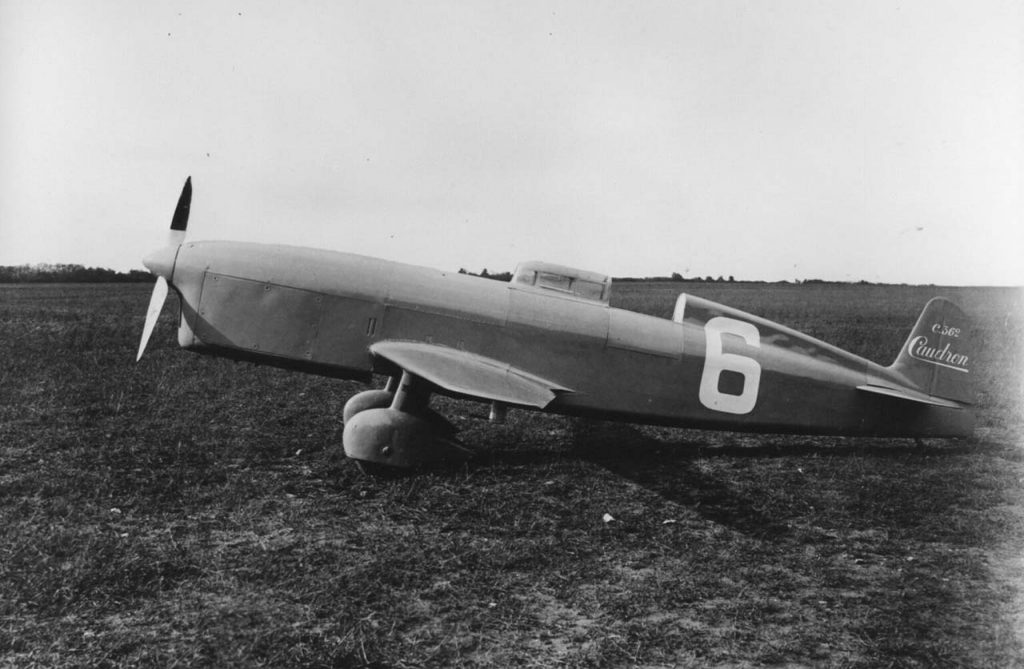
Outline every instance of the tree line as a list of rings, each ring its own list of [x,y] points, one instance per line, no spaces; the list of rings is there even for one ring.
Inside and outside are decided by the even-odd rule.
[[[712,276],[700,277],[685,277],[677,272],[673,272],[670,276],[636,277],[614,277],[613,281],[628,282],[688,282],[717,283],[726,282],[731,283],[736,282],[735,277],[731,275],[726,278],[720,275],[716,278]]]
[[[460,268],[458,271],[459,274],[462,274],[481,277],[499,281],[510,282],[512,278],[512,272],[489,273],[485,267],[480,273],[476,273],[468,271],[464,268]]]
[[[44,264],[9,266],[0,266],[0,283],[119,283],[152,282],[155,277],[148,272],[140,270],[131,270],[127,272],[121,272],[105,268],[87,267],[75,264]]]
[[[148,272],[141,270],[131,270],[127,272],[121,272],[105,268],[87,267],[76,264],[51,264],[44,263],[31,265],[0,266],[0,284],[21,283],[150,283],[156,278]],[[615,282],[667,282],[732,283],[737,281],[733,276],[684,277],[677,272],[670,276],[636,277],[614,277]],[[460,267],[459,273],[501,281],[511,281],[512,272],[502,272],[492,273],[485,269],[478,273],[470,272]],[[823,283],[845,283],[815,279],[807,279],[796,283],[812,284]],[[862,280],[857,283],[865,284],[870,283]],[[777,281],[776,283],[790,283],[787,281]],[[753,281],[753,283],[765,283],[762,281]]]
[[[673,272],[670,276],[636,277],[614,277],[613,280],[619,282],[665,282],[669,281],[676,282],[727,282],[732,283],[737,280],[731,275],[727,277],[719,276],[716,278],[711,276],[687,278],[678,273]],[[510,281],[512,277],[512,272],[491,273],[485,268],[479,273],[472,272],[468,271],[464,268],[459,268],[459,273],[502,281]]]

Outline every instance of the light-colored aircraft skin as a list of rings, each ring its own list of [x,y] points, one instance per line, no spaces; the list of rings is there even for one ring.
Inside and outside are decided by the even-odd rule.
[[[973,427],[970,381],[973,362],[967,318],[952,302],[938,297],[927,304],[895,363],[887,368],[770,321],[694,296],[680,294],[672,320],[609,307],[610,280],[602,275],[544,263],[523,263],[509,283],[339,252],[275,245],[213,241],[175,243],[145,258],[146,267],[167,281],[180,297],[179,345],[188,350],[331,376],[369,381],[375,372],[393,377],[390,391],[358,394],[346,409],[345,451],[351,456],[374,463],[407,466],[451,453],[430,445],[452,436],[449,427],[426,407],[432,392],[518,407],[652,424],[760,432],[919,437],[970,435]]]

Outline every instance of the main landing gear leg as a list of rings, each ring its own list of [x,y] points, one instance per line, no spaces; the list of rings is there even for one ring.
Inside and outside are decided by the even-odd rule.
[[[430,386],[420,378],[405,371],[398,383],[389,382],[388,389],[395,385],[393,393],[387,390],[367,391],[352,398],[344,408],[345,425],[343,435],[344,452],[349,457],[355,459],[362,470],[377,474],[380,467],[386,470],[405,469],[445,460],[463,460],[471,453],[455,440],[455,428],[441,416],[429,408]]]

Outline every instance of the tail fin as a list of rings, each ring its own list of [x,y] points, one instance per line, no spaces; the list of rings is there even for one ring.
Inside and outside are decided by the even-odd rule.
[[[929,300],[895,362],[890,366],[890,370],[900,373],[913,383],[920,390],[928,395],[967,404],[974,403],[972,371],[975,362],[973,345],[970,339],[971,323],[961,309],[951,301],[941,297]]]

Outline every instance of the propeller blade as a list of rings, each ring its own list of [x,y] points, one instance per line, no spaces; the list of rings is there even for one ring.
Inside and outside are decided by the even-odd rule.
[[[150,302],[146,317],[145,324],[136,360],[137,363],[142,357],[160,314],[165,300],[168,293],[168,281],[162,276],[158,276]]]
[[[174,246],[180,245],[184,241],[189,217],[192,194],[191,178],[189,175],[186,180],[173,215],[167,244]]]
[[[186,180],[179,198],[172,220],[170,228],[173,231],[179,231],[183,232],[187,229],[192,193],[191,177],[189,176]]]

